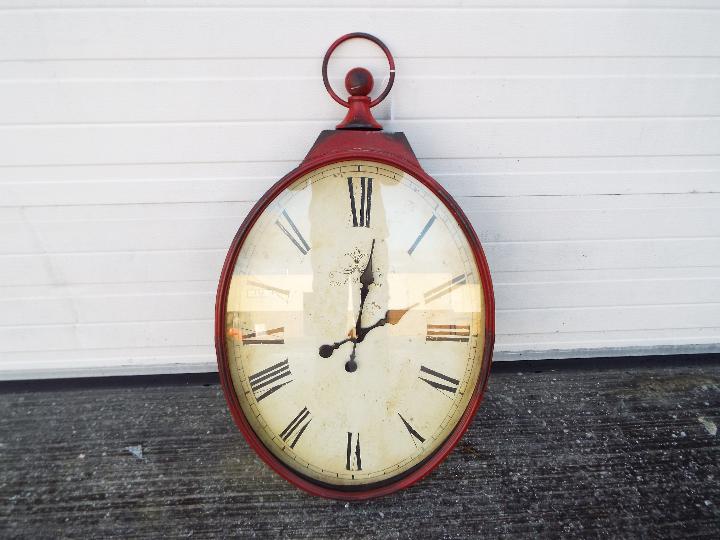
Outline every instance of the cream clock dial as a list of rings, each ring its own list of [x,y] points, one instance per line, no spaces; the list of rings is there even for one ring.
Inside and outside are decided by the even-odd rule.
[[[232,386],[245,418],[263,446],[285,466],[314,483],[350,490],[396,480],[432,456],[458,425],[482,377],[485,336],[485,309],[481,277],[471,245],[450,209],[422,182],[401,170],[379,162],[352,160],[330,164],[299,178],[276,196],[254,221],[236,258],[226,302],[225,345]]]

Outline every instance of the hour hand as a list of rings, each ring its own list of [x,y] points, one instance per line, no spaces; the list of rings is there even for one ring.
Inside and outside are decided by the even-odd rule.
[[[412,309],[419,305],[417,302],[403,309],[395,309],[387,311],[384,318],[379,321],[383,324],[387,324],[394,325],[398,324],[402,318]]]
[[[384,318],[387,324],[395,325],[400,322],[401,318],[409,311],[413,308],[419,304],[416,303],[404,309],[388,310]]]
[[[348,338],[331,344],[325,344],[320,346],[319,351],[319,355],[323,358],[329,358],[333,353],[338,348],[345,343],[350,342],[355,342],[356,335],[354,329],[348,334]]]
[[[404,309],[386,310],[385,316],[369,327],[360,329],[358,333],[357,343],[362,342],[368,333],[372,330],[387,324],[394,325],[398,324],[404,315],[419,304],[416,303]]]

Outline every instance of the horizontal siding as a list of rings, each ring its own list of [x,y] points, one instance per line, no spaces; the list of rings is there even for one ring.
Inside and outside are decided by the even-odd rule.
[[[387,42],[397,59],[398,77],[390,98],[376,110],[386,129],[405,131],[423,166],[455,196],[482,239],[495,283],[497,306],[497,359],[720,351],[720,139],[720,5],[712,1],[514,1],[366,2],[317,0],[301,7],[282,0],[199,3],[191,0],[27,0],[0,0],[0,279],[0,378],[214,370],[212,317],[216,282],[228,244],[245,215],[264,191],[302,159],[320,130],[332,128],[344,112],[324,94],[318,68],[327,45],[344,32],[368,28]],[[371,47],[355,43],[342,47],[330,70],[337,87],[345,69],[359,63],[369,66],[382,84],[385,60]]]
[[[665,8],[678,9],[692,9],[717,8],[716,0],[544,0],[535,0],[531,7],[526,0],[505,0],[501,2],[494,0],[410,0],[365,0],[361,6],[387,9],[400,8],[424,8],[464,10],[502,7],[512,9],[579,8],[590,9],[638,8],[651,9]],[[0,0],[0,8],[19,9],[72,9],[81,8],[104,9],[129,8],[182,8],[215,7],[240,9],[258,7],[281,9],[289,7],[299,8],[292,0],[109,0],[102,2],[95,0]],[[345,9],[358,7],[357,0],[312,0],[301,4],[304,9],[327,8]]]
[[[164,80],[122,81],[114,80],[13,81],[0,83],[0,90],[13,98],[0,101],[0,124],[87,124],[110,123],[266,121],[311,121],[321,119],[332,122],[338,118],[338,107],[318,90],[318,77],[308,79]],[[601,117],[678,117],[720,115],[720,76],[622,76],[614,78],[582,77],[454,77],[404,79],[393,92],[392,113],[395,120],[412,119],[420,114],[427,119],[503,118],[507,119]],[[292,99],[279,100],[276,91],[279,84],[292,88]],[[377,118],[388,118],[388,106],[377,113]],[[448,99],[447,88],[452,87],[458,98]]]
[[[618,345],[635,344],[649,338],[637,339],[636,332],[649,330],[659,344],[684,343],[683,335],[697,336],[699,329],[717,328],[718,303],[697,306],[675,305],[656,307],[641,306],[602,308],[574,308],[585,311],[549,310],[540,318],[526,311],[498,311],[496,323],[502,328],[512,327],[518,331],[512,334],[498,333],[498,338],[508,338],[509,346],[523,344],[523,350],[529,349],[528,345],[538,340],[545,345],[550,344],[577,347],[591,346],[596,339],[609,345],[614,341],[606,333],[620,333],[631,337]],[[207,336],[213,334],[213,321],[209,319],[197,320],[144,321],[74,324],[40,325],[34,328],[26,326],[0,328],[0,338],[7,353],[22,352],[114,348],[120,348],[131,342],[134,347],[146,348],[158,345],[190,347],[207,345]],[[560,339],[550,339],[551,334],[560,326],[568,335]],[[586,329],[589,324],[605,326],[602,333]],[[710,340],[717,340],[717,332],[710,335]],[[678,322],[668,322],[673,317],[679,317]],[[34,344],[28,350],[28,343]]]
[[[212,311],[215,298],[215,283],[210,281],[182,282],[183,292],[177,292],[178,282],[158,282],[147,288],[148,283],[104,284],[66,287],[58,291],[59,287],[27,287],[25,293],[29,296],[11,297],[0,301],[2,308],[0,326],[17,328],[40,325],[64,325],[120,322],[194,320],[207,318]],[[502,313],[565,310],[564,316],[573,317],[576,325],[582,325],[582,330],[591,331],[596,327],[569,310],[603,308],[628,310],[643,307],[646,312],[678,306],[683,310],[698,304],[707,305],[709,309],[720,304],[720,277],[705,278],[673,278],[635,280],[565,281],[518,283],[510,281],[496,283],[496,298]],[[712,326],[717,321],[707,320],[702,326]],[[583,307],[577,308],[577,300],[583,298]],[[37,309],[37,300],[42,299],[42,310]],[[537,312],[536,316],[541,317],[547,313]],[[689,322],[683,319],[680,324],[684,325]],[[47,290],[42,294],[38,288]]]
[[[78,252],[51,254],[4,255],[0,269],[0,281],[8,285],[46,285],[66,283],[126,283],[140,281],[188,281],[202,280],[219,273],[226,251],[224,247],[202,249],[132,250],[109,252]],[[658,240],[648,239],[585,241],[511,242],[500,243],[485,242],[484,246],[492,271],[509,272],[525,268],[547,271],[655,268],[673,267],[720,266],[720,238],[684,238]],[[227,236],[226,245],[230,244],[233,236]]]
[[[198,162],[283,160],[300,161],[314,141],[316,132],[333,127],[332,123],[319,121],[285,122],[252,122],[157,124],[116,124],[104,125],[0,127],[0,145],[5,151],[0,157],[0,165],[65,165],[76,164]],[[418,158],[534,157],[617,156],[656,156],[660,155],[691,156],[720,154],[720,117],[695,118],[462,120],[411,120],[386,122],[386,129],[407,132]]]
[[[290,161],[263,162],[177,163],[0,167],[0,185],[4,191],[0,202],[0,216],[8,214],[13,206],[54,206],[56,212],[62,212],[65,205],[105,205],[97,215],[113,215],[127,210],[110,204],[196,203],[257,200],[274,181],[297,164]],[[720,156],[625,156],[621,157],[514,158],[422,159],[423,167],[445,185],[454,196],[503,196],[653,194],[690,194],[717,193]],[[159,210],[169,208],[164,205],[155,208]]]
[[[545,198],[457,197],[484,244],[531,242],[591,242],[595,240],[631,241],[635,239],[662,241],[673,239],[712,239],[720,236],[720,221],[717,217],[720,206],[720,194],[708,194],[700,207],[696,197],[684,194],[669,196],[665,195],[607,196],[583,197],[580,201],[575,197],[557,197]],[[161,218],[140,217],[134,208],[124,217],[84,219],[81,206],[50,220],[3,221],[4,236],[0,239],[0,255],[31,254],[165,250],[225,249],[238,227],[238,219],[249,211],[251,203],[237,203],[232,205],[210,205],[200,209],[198,218],[183,206]],[[637,220],[630,239],[627,223]]]
[[[318,68],[321,58],[239,58],[119,59],[74,59],[29,61],[5,60],[0,75],[0,80],[8,82],[32,82],[49,84],[76,81],[97,82],[114,81],[121,83],[173,80],[180,81],[206,81],[211,88],[213,82],[261,79],[275,81],[311,79],[320,82],[321,78]],[[395,90],[401,90],[403,81],[448,77],[460,79],[472,77],[481,78],[523,79],[530,78],[546,79],[558,77],[568,79],[592,77],[600,82],[609,77],[619,83],[625,78],[633,79],[643,76],[655,78],[698,77],[708,78],[718,74],[720,58],[711,56],[648,57],[644,56],[612,57],[595,56],[588,57],[555,56],[551,57],[481,57],[443,58],[441,63],[436,58],[402,57],[402,70],[398,72]],[[342,45],[335,60],[335,54],[329,65],[329,75],[333,81],[341,80],[348,65],[361,63],[372,68],[378,80],[384,80],[388,75],[382,71],[387,62],[372,49],[361,56],[340,56]],[[308,97],[324,108],[334,105],[313,95]],[[386,99],[393,102],[394,90]],[[23,96],[10,96],[19,100]]]
[[[398,58],[406,56],[433,58],[491,56],[720,56],[720,11],[712,9],[506,9],[458,10],[453,7],[431,9],[323,8],[314,9],[290,7],[279,8],[240,8],[135,9],[7,10],[0,21],[0,32],[5,43],[0,50],[0,60],[111,58],[139,58],[318,57],[337,36],[349,31],[347,27],[371,29],[377,36],[383,36]],[[302,39],[277,39],[293,33],[302,34]],[[40,28],[43,32],[29,32],[30,28]]]

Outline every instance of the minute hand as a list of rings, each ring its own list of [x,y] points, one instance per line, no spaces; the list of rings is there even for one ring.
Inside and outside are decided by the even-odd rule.
[[[363,272],[360,277],[361,288],[360,293],[360,300],[359,313],[356,322],[356,332],[360,333],[361,327],[361,321],[364,303],[369,292],[369,286],[374,283],[374,276],[372,267],[372,263],[375,240],[373,239],[367,264]]]
[[[360,300],[359,311],[355,327],[355,336],[358,336],[362,331],[361,321],[365,301],[369,291],[369,286],[374,283],[374,277],[372,269],[372,260],[374,249],[375,240],[373,239],[367,264],[360,277],[361,288],[360,293]],[[353,343],[353,347],[349,359],[346,363],[345,367],[347,372],[354,372],[357,368],[357,363],[355,358],[356,354],[356,349],[357,343],[362,340],[352,339]]]

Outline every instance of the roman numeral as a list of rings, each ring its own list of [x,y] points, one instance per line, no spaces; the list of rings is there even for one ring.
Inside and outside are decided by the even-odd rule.
[[[415,438],[421,443],[425,443],[425,438],[422,437],[407,421],[399,412],[398,415],[403,423],[405,427],[413,439],[413,443],[415,444]]]
[[[311,421],[309,410],[305,406],[280,434],[281,439],[287,443],[289,443],[290,449],[294,448],[300,438],[307,428]]]
[[[292,381],[292,379],[288,380],[291,376],[291,372],[288,363],[287,359],[248,377],[252,392],[256,395],[256,400],[258,403]],[[262,390],[261,395],[257,395],[260,390]],[[265,388],[272,384],[271,388]]]
[[[360,204],[358,213],[354,191],[353,177],[347,177],[349,193],[351,214],[352,214],[353,227],[370,227],[370,225],[373,178],[365,177],[360,177]]]
[[[408,255],[412,255],[412,254],[431,227],[436,220],[436,216],[433,214],[423,228],[420,233],[411,246],[408,250]]]
[[[362,470],[361,463],[361,454],[359,433],[355,434],[348,431],[347,436],[346,466],[347,471],[355,470],[360,471]]]
[[[275,223],[280,229],[300,251],[304,256],[310,249],[310,247],[298,229],[285,210],[282,210],[282,217],[276,220]],[[292,233],[282,222],[282,218],[283,218],[292,231]]]
[[[458,380],[433,370],[422,365],[420,369],[425,376],[419,376],[420,379],[432,387],[438,390],[452,393],[456,393],[458,388],[459,382]]]
[[[437,287],[430,290],[424,293],[425,303],[428,303],[449,293],[454,289],[461,285],[465,284],[467,282],[467,278],[466,274],[461,274]]]
[[[244,334],[241,337],[243,345],[271,344],[284,344],[284,326],[272,329]]]
[[[445,325],[427,324],[426,341],[443,341],[468,342],[470,334],[470,325]]]

